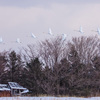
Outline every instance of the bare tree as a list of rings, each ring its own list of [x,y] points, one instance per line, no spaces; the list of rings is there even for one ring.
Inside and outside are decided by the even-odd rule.
[[[70,62],[72,67],[71,66],[71,71],[69,81],[70,83],[70,87],[74,87],[75,88],[74,90],[81,95],[88,95],[94,91],[95,89],[95,92],[97,88],[99,83],[100,83],[99,78],[100,74],[99,70],[96,69],[99,69],[99,54],[100,56],[99,47],[98,49],[100,42],[100,41],[98,37],[97,36],[93,37],[87,37],[81,36],[83,37],[73,38],[71,42],[68,43],[68,47],[69,51],[68,56],[68,61]],[[83,91],[80,89],[83,88]]]
[[[65,42],[64,40],[63,42],[61,37],[56,37],[56,38],[43,41],[44,42],[41,42],[39,46],[40,46],[38,52],[39,50],[39,54],[38,55],[43,62],[44,62],[45,66],[47,66],[51,68],[56,64],[60,62],[60,60],[66,56],[65,52],[66,52]]]
[[[24,62],[28,62],[32,59],[35,59],[36,58],[38,53],[37,52],[37,46],[33,44],[29,44],[29,46],[28,44],[26,48],[24,47],[20,50],[20,54],[23,59]]]
[[[99,48],[98,48],[100,41],[98,37],[96,36],[92,37],[88,37],[82,36],[83,37],[73,38],[71,42],[68,43],[69,47],[68,45],[69,49],[69,52],[72,46],[73,46],[77,52],[79,56],[81,62],[85,64],[91,63],[91,60],[96,56],[99,54]]]
[[[39,53],[38,55],[40,59],[44,64],[44,67],[48,69],[50,68],[52,70],[48,70],[46,75],[46,72],[45,75],[47,77],[48,81],[47,83],[45,80],[42,82],[42,87],[46,89],[44,90],[48,90],[49,94],[50,92],[53,93],[52,91],[56,91],[55,95],[56,94],[59,95],[60,88],[60,84],[59,73],[63,68],[64,67],[59,67],[60,61],[64,58],[65,58],[67,53],[66,52],[65,40],[64,42],[61,37],[56,37],[56,38],[49,40],[51,39],[47,40],[46,40],[40,43],[42,44],[38,45],[40,46],[39,51],[38,49]]]

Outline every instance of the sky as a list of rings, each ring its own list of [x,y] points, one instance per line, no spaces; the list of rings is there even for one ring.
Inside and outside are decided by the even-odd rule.
[[[79,36],[84,35],[88,36],[89,35],[96,35],[97,33],[97,28],[99,28],[100,26],[100,4],[100,0],[0,0],[0,37],[2,37],[3,41],[3,43],[0,43],[0,51],[4,50],[15,49],[15,50],[21,47],[27,47],[28,44],[36,44],[37,46],[37,42],[43,41],[43,40],[51,38],[59,35],[66,34],[68,39],[71,37]],[[53,34],[51,37],[48,33],[48,29],[51,28]],[[79,31],[79,27],[82,26],[84,33],[80,33]],[[21,43],[16,43],[16,39],[20,37]],[[37,38],[35,39],[31,37],[31,33],[33,33]]]

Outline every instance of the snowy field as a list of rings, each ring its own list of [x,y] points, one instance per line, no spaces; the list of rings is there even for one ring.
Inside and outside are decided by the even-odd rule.
[[[94,97],[88,98],[84,98],[70,97],[0,97],[0,100],[100,100],[100,97]]]

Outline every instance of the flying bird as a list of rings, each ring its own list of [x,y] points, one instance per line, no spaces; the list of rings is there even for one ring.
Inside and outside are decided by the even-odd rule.
[[[66,40],[66,34],[62,34],[62,39],[63,41]]]
[[[49,30],[48,34],[53,35],[52,30],[51,32],[51,28],[49,28]]]
[[[100,36],[100,29],[98,27],[96,33],[97,31]]]
[[[17,43],[21,43],[20,39],[18,37],[16,41]]]
[[[79,31],[80,33],[84,33],[81,25]]]
[[[92,30],[92,31],[97,32],[100,36],[100,28],[96,28],[98,29],[95,31],[96,30]]]
[[[5,44],[3,41],[2,37],[0,37],[0,42],[1,44]]]
[[[3,41],[2,37],[0,37],[0,43],[4,42]]]
[[[32,32],[31,35],[33,38],[37,38],[36,37]]]

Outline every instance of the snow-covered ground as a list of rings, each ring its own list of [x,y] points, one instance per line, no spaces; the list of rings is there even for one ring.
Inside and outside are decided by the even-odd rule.
[[[88,98],[84,98],[70,97],[0,97],[0,100],[100,100],[100,97],[94,97]]]

